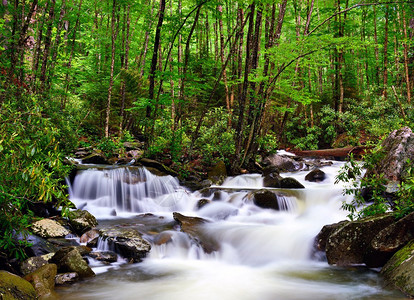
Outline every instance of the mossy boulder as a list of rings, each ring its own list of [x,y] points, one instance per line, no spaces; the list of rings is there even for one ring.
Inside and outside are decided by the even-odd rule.
[[[25,276],[24,278],[31,283],[34,287],[39,298],[42,299],[53,299],[57,297],[56,293],[54,292],[55,282],[55,277],[57,274],[57,268],[56,264],[46,264],[35,271]]]
[[[404,246],[410,241],[414,239],[414,213],[412,213],[393,223],[382,230],[373,238],[366,252],[364,261],[368,267],[382,267],[393,255],[396,252]]]
[[[83,258],[78,248],[76,247],[64,247],[56,252],[56,254],[52,257],[51,261],[57,265],[59,272],[77,272],[80,278],[91,277],[95,275],[95,274]]]
[[[13,274],[6,271],[0,271],[0,293],[1,299],[8,300],[32,300],[37,298],[36,292],[33,286],[26,280],[18,276]]]
[[[98,225],[98,223],[95,217],[87,211],[78,209],[74,211],[70,211],[68,215],[70,225],[76,233],[81,234],[85,233],[86,231],[90,230]]]
[[[48,238],[63,237],[69,234],[70,232],[69,230],[64,227],[56,221],[51,219],[44,219],[34,222],[31,227],[33,232],[34,233],[44,238]]]
[[[333,231],[329,236],[326,243],[326,254],[329,264],[335,264],[339,266],[347,266],[365,263],[367,250],[369,245],[376,235],[382,230],[392,224],[395,220],[393,214],[387,214],[378,216],[364,218],[356,221],[349,222]]]
[[[381,270],[386,285],[398,288],[404,293],[411,297],[414,297],[414,240],[412,240],[404,247],[395,253],[392,257]]]
[[[386,139],[381,144],[384,156],[377,162],[373,168],[367,170],[365,176],[370,177],[376,174],[382,174],[387,181],[389,186],[396,186],[408,176],[408,171],[411,167],[414,160],[414,134],[409,127],[404,127],[390,133]]]
[[[31,257],[22,262],[20,266],[20,270],[23,275],[26,275],[31,273],[35,271],[41,267],[49,263],[49,260],[53,257],[54,253],[51,253],[40,256]]]

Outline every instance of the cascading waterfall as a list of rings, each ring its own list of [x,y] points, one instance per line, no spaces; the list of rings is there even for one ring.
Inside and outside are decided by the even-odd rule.
[[[91,168],[79,171],[75,178],[73,183],[70,188],[70,199],[80,208],[86,209],[99,218],[120,215],[126,216],[132,213],[142,212],[161,211],[182,210],[186,202],[187,192],[179,184],[178,180],[170,175],[166,176],[156,176],[146,169],[139,167],[121,167],[112,169],[101,169]]]
[[[163,218],[167,223],[172,221],[172,212],[177,211],[185,215],[201,217],[210,221],[200,228],[202,236],[218,246],[215,252],[207,253],[200,244],[185,233],[173,228],[166,229],[158,234],[169,237],[168,242],[158,244],[151,232],[146,237],[152,244],[151,252],[143,262],[126,266],[98,275],[95,279],[60,292],[63,299],[199,299],[247,300],[254,299],[403,299],[400,294],[382,289],[376,272],[360,268],[346,270],[329,266],[326,262],[312,258],[314,238],[322,226],[345,219],[347,214],[340,209],[342,202],[347,200],[342,194],[342,186],[333,184],[334,178],[343,163],[335,162],[332,166],[324,167],[327,179],[319,183],[304,182],[306,172],[284,173],[283,177],[294,177],[306,187],[301,190],[274,190],[278,196],[280,211],[256,207],[248,194],[254,190],[263,188],[262,177],[256,174],[245,175],[229,178],[220,186],[212,187],[211,194],[191,193],[180,186],[177,180],[170,176],[158,177],[142,168],[120,168],[108,170],[91,169],[80,171],[71,187],[70,197],[74,203],[90,211],[101,219],[113,218],[110,222],[135,223],[134,215],[150,212]],[[197,204],[202,198],[207,204],[200,208]]]

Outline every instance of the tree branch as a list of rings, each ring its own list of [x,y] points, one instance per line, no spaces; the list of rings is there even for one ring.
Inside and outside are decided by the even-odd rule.
[[[340,14],[342,14],[359,7],[366,6],[386,5],[391,4],[399,4],[410,3],[414,3],[414,1],[390,1],[386,2],[368,3],[362,3],[356,4],[348,8],[341,11],[337,12],[329,17],[323,21],[307,34],[307,36],[308,36],[314,32],[320,27],[330,20],[336,16]]]

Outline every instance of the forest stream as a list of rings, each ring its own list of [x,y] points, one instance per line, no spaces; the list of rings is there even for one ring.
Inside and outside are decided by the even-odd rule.
[[[278,202],[282,210],[263,209],[254,205],[249,196],[250,191],[263,188],[263,178],[258,174],[242,175],[227,179],[222,185],[203,192],[191,192],[180,185],[177,179],[171,176],[155,176],[145,169],[135,167],[103,168],[93,167],[79,171],[70,187],[70,199],[80,208],[88,210],[98,218],[100,226],[119,226],[137,228],[151,244],[151,251],[141,263],[127,264],[121,257],[116,264],[106,265],[91,259],[90,263],[97,276],[66,287],[60,287],[56,290],[63,299],[227,299],[247,300],[252,299],[405,299],[401,293],[384,289],[378,271],[361,266],[342,268],[328,265],[323,255],[315,252],[313,246],[315,237],[324,225],[344,220],[347,213],[341,209],[342,202],[347,200],[342,194],[343,185],[334,184],[336,175],[343,162],[334,162],[322,168],[328,177],[322,182],[316,183],[304,181],[306,171],[282,174],[297,179],[306,187],[301,190],[279,190]],[[212,251],[205,251],[201,245],[176,226],[169,227],[173,222],[173,211],[186,216],[196,216],[208,221],[201,226],[200,234],[218,247]],[[168,236],[168,242],[156,243],[159,236]],[[104,241],[100,241],[97,249],[108,249]],[[200,208],[200,199],[208,203]]]

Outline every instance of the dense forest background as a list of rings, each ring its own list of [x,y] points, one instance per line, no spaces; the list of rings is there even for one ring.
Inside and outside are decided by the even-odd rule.
[[[198,1],[192,0],[118,0],[108,1],[86,0],[3,0],[0,7],[0,206],[5,232],[12,232],[14,227],[25,227],[31,202],[66,201],[61,181],[68,169],[63,163],[64,157],[78,147],[92,146],[109,152],[124,142],[138,139],[145,142],[145,155],[151,157],[168,155],[171,164],[185,172],[189,162],[197,159],[208,165],[220,158],[236,173],[259,154],[280,148],[313,149],[363,144],[378,140],[391,130],[414,122],[411,106],[414,81],[414,1],[359,2],[352,0],[255,0]],[[5,235],[0,246],[12,244]]]

